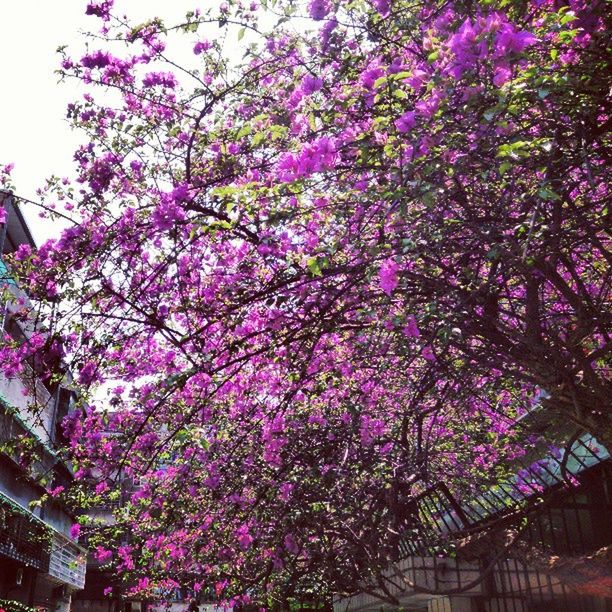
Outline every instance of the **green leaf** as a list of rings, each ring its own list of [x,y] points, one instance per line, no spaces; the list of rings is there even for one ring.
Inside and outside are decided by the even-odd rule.
[[[556,201],[560,199],[560,196],[549,187],[545,186],[538,189],[538,196],[545,200],[549,200]]]
[[[560,24],[563,25],[570,23],[576,20],[577,16],[571,12],[567,12],[560,20]]]
[[[253,146],[257,146],[263,142],[266,138],[266,134],[264,132],[260,131],[255,134],[253,138]]]
[[[322,276],[322,272],[320,267],[319,262],[317,257],[310,257],[307,262],[307,266],[310,272],[314,276]]]
[[[495,114],[495,110],[493,109],[489,109],[484,112],[484,116],[487,121],[491,121],[494,118]]]
[[[412,72],[406,71],[400,71],[402,72],[395,73],[392,77],[393,79],[398,80],[402,80],[408,78],[412,76]]]
[[[251,125],[247,124],[246,124],[239,130],[236,136],[237,140],[245,136],[250,135],[252,130]]]
[[[240,41],[242,40],[245,34],[246,29],[247,28],[243,27],[239,30],[237,37],[237,40]]]
[[[387,75],[384,75],[380,77],[374,82],[374,89],[378,89],[379,88],[386,83],[388,78]]]

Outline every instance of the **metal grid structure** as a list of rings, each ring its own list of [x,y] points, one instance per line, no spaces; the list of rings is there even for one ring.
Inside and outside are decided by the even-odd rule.
[[[443,482],[429,488],[415,499],[415,511],[419,521],[406,526],[400,545],[400,557],[435,552],[441,541],[469,529],[486,529],[488,524],[497,521],[521,508],[535,505],[535,500],[540,499],[544,492],[548,495],[563,489],[571,495],[578,491],[578,486],[567,487],[569,480],[577,485],[582,477],[594,467],[609,462],[610,456],[607,450],[597,442],[592,435],[587,434],[575,440],[565,457],[558,454],[551,454],[540,460],[527,465],[519,465],[515,476],[492,487],[474,498],[461,502],[457,501]],[[564,512],[560,513],[549,507],[545,511],[549,517],[549,530],[539,529],[541,542],[560,553],[583,552],[589,548],[581,532],[581,522],[579,502],[574,499],[571,503],[574,517],[568,520]],[[564,537],[555,542],[555,534],[558,530],[555,520],[559,523]],[[571,544],[577,537],[568,537],[572,529],[581,542],[578,546]],[[536,538],[536,527],[531,530],[532,539]],[[569,543],[562,547],[562,542]]]
[[[519,540],[532,547],[559,555],[577,556],[589,553],[612,542],[612,463],[609,452],[588,434],[576,439],[564,453],[554,453],[528,465],[519,465],[516,475],[472,499],[459,503],[443,483],[427,489],[414,502],[418,521],[405,531],[401,546],[400,563],[409,581],[434,590],[456,590],[455,598],[469,598],[479,610],[490,612],[524,612],[540,610],[566,612],[599,612],[604,609],[601,599],[585,595],[578,595],[549,574],[528,566],[510,551],[493,564],[493,571],[472,587],[460,591],[484,573],[485,566],[492,561],[493,550],[481,552],[477,564],[450,558],[438,558],[445,545],[467,533],[485,532],[515,525],[517,516],[525,518],[526,524]],[[449,610],[450,600],[444,597],[431,601],[430,610]],[[414,591],[410,602],[417,603],[420,598]],[[376,603],[363,601],[364,611]],[[409,589],[399,589],[397,594],[402,598]]]
[[[76,544],[58,532],[54,533],[49,560],[48,574],[60,582],[67,584],[77,589],[83,589],[85,584],[87,551]]]
[[[23,510],[4,496],[0,494],[0,555],[41,571],[46,572],[49,566],[49,549],[48,542],[49,532],[44,524],[32,516],[28,517]]]

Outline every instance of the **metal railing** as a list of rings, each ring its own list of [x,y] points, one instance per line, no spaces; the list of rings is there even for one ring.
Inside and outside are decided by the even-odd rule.
[[[48,570],[49,563],[48,534],[43,525],[39,525],[34,519],[30,519],[14,512],[10,506],[0,504],[0,513],[2,513],[0,520],[0,555],[4,556],[44,572]]]
[[[84,589],[87,560],[87,550],[77,545],[68,538],[56,532],[53,537],[49,562],[48,574],[56,580],[69,585],[77,589]]]
[[[515,476],[499,483],[473,498],[458,502],[443,482],[427,489],[415,499],[411,524],[406,523],[399,553],[404,556],[432,552],[443,539],[450,538],[468,528],[472,530],[479,526],[486,530],[487,525],[523,507],[528,511],[533,499],[539,499],[542,495],[565,487],[568,480],[576,480],[590,469],[610,460],[610,453],[598,443],[592,435],[587,434],[577,439],[568,450],[565,458],[562,453],[548,455],[528,465],[520,465]],[[560,524],[565,525],[560,517]]]

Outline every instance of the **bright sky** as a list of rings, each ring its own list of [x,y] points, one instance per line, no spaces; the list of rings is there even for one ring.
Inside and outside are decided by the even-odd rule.
[[[97,19],[85,16],[86,0],[0,0],[0,51],[3,84],[0,97],[0,165],[14,163],[13,179],[17,194],[34,200],[36,189],[44,184],[45,178],[52,174],[62,176],[71,175],[73,153],[79,141],[79,135],[71,130],[65,119],[67,103],[80,96],[79,90],[70,83],[58,84],[57,69],[60,60],[55,50],[61,45],[81,47],[80,31],[99,27]],[[209,0],[116,0],[115,7],[139,21],[157,15],[170,23],[183,17],[187,11]],[[57,233],[57,228],[39,220],[36,212],[25,209],[25,213],[37,242]]]

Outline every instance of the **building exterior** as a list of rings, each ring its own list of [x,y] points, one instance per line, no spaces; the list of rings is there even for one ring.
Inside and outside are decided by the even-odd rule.
[[[67,486],[73,478],[70,468],[57,452],[64,443],[61,421],[70,409],[74,400],[67,376],[59,383],[44,374],[47,369],[37,357],[25,364],[23,370],[10,377],[0,373],[0,599],[17,601],[40,610],[69,610],[72,593],[84,587],[86,551],[69,535],[74,518],[65,507],[51,496],[44,503],[39,502],[44,494]],[[33,330],[32,324],[20,311],[31,306],[27,296],[13,281],[5,262],[0,257],[0,287],[2,291],[0,318],[3,334],[26,343]],[[0,205],[6,210],[6,222],[0,225],[0,252],[3,256],[12,253],[22,244],[35,246],[29,229],[12,195],[0,191]]]
[[[417,522],[404,532],[396,562],[386,573],[388,592],[398,600],[400,609],[427,612],[612,612],[612,576],[605,565],[593,565],[588,556],[612,543],[612,460],[608,451],[591,434],[568,435],[565,451],[551,453],[545,446],[537,447],[516,466],[515,476],[496,485],[478,497],[461,502],[457,501],[443,483],[427,488],[416,500]],[[397,610],[399,605],[391,605],[372,595],[359,593],[349,598],[337,598],[334,602],[334,612]],[[455,536],[457,542],[465,533],[485,535],[452,558],[443,552],[440,543]],[[536,409],[529,417],[531,431],[555,427],[554,420],[542,409]],[[511,529],[516,533],[516,544],[506,549],[494,536]],[[555,557],[562,563],[551,566],[548,561]]]
[[[335,612],[402,609],[435,612],[612,612],[612,599],[603,596],[612,590],[612,577],[593,577],[594,588],[582,592],[567,588],[567,582],[510,548],[503,556],[485,546],[468,556],[449,558],[440,554],[439,541],[466,532],[492,533],[490,526],[514,527],[512,515],[518,507],[527,519],[519,540],[529,548],[569,557],[586,556],[612,542],[612,460],[609,452],[592,435],[565,433],[568,443],[563,453],[552,454],[546,448],[537,448],[516,469],[516,476],[489,489],[474,499],[458,502],[443,483],[426,488],[415,501],[414,522],[406,527],[395,564],[388,572],[388,591],[399,605],[387,605],[379,598],[362,594],[334,601]],[[65,441],[60,423],[75,403],[68,373],[59,383],[46,375],[49,365],[34,358],[12,377],[0,373],[0,601],[12,600],[43,611],[107,612],[186,611],[193,609],[193,594],[180,591],[163,595],[168,605],[125,599],[119,582],[69,534],[76,517],[51,495],[41,504],[41,495],[68,487],[74,475],[59,453]],[[18,287],[0,256],[0,323],[4,335],[25,343],[35,328],[20,311],[31,306],[26,294]],[[12,195],[0,191],[0,205],[6,210],[6,222],[0,225],[0,254],[9,255],[23,245],[35,246],[28,227]],[[536,432],[551,426],[549,418],[534,410],[526,426]],[[101,522],[113,522],[114,506],[91,510]],[[199,601],[200,611],[218,612],[211,594],[210,601]],[[125,480],[126,500],[135,485]]]

